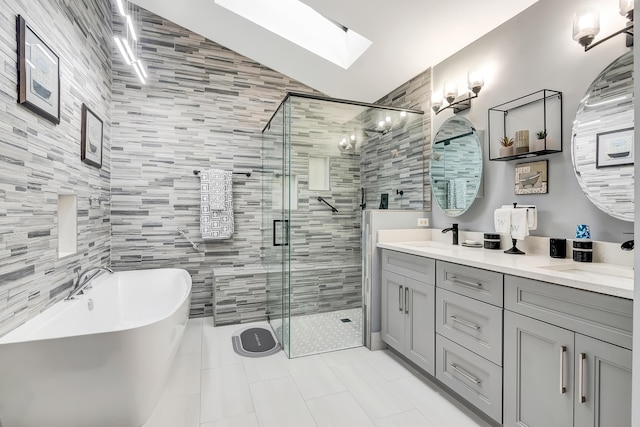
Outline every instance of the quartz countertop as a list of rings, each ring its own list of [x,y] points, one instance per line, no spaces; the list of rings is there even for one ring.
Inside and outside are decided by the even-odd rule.
[[[534,254],[518,255],[505,254],[502,250],[494,250],[453,245],[447,242],[428,240],[398,241],[392,242],[388,239],[379,239],[377,247],[405,253],[503,273],[600,293],[629,299],[633,299],[634,286],[633,267],[606,263],[584,263],[576,262],[571,259],[559,259],[551,258],[547,255]],[[396,238],[402,238],[402,233],[393,232]]]

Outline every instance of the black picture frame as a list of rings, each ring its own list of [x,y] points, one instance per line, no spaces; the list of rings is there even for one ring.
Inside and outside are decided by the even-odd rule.
[[[55,124],[60,124],[60,65],[59,56],[31,29],[22,16],[18,15],[16,19],[17,50],[18,56],[17,66],[18,70],[18,103],[35,113]]]
[[[81,160],[90,165],[100,168],[102,167],[103,147],[103,121],[90,109],[83,103],[82,108],[81,141]]]
[[[616,130],[596,134],[596,169],[603,168],[625,166],[634,164],[634,127]]]

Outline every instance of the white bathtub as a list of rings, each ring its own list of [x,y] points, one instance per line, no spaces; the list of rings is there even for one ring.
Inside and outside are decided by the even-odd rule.
[[[185,270],[175,269],[146,270],[105,273],[93,280],[93,287],[78,300],[61,301],[23,325],[0,338],[0,427],[139,427],[147,421],[165,387],[172,363],[187,322],[190,304],[191,278]],[[89,311],[90,299],[94,308]]]

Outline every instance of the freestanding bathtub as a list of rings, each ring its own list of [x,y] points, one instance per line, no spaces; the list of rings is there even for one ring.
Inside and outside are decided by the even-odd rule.
[[[28,322],[0,338],[0,427],[139,427],[148,420],[165,387],[173,360],[185,329],[190,306],[191,276],[183,269],[156,269],[105,273],[93,279],[93,288],[76,300],[59,302]]]

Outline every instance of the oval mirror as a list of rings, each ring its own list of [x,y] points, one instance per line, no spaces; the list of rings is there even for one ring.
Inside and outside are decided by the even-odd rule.
[[[444,122],[438,131],[432,145],[429,173],[434,197],[438,205],[445,214],[453,217],[461,215],[471,206],[477,195],[480,186],[482,173],[482,154],[480,137],[473,125],[467,119],[460,117],[451,117]]]
[[[634,122],[633,99],[633,52],[629,51],[609,65],[594,81],[585,94],[577,111],[572,130],[572,162],[578,182],[584,193],[594,205],[606,213],[616,218],[627,221],[634,221],[634,145],[633,132]]]

